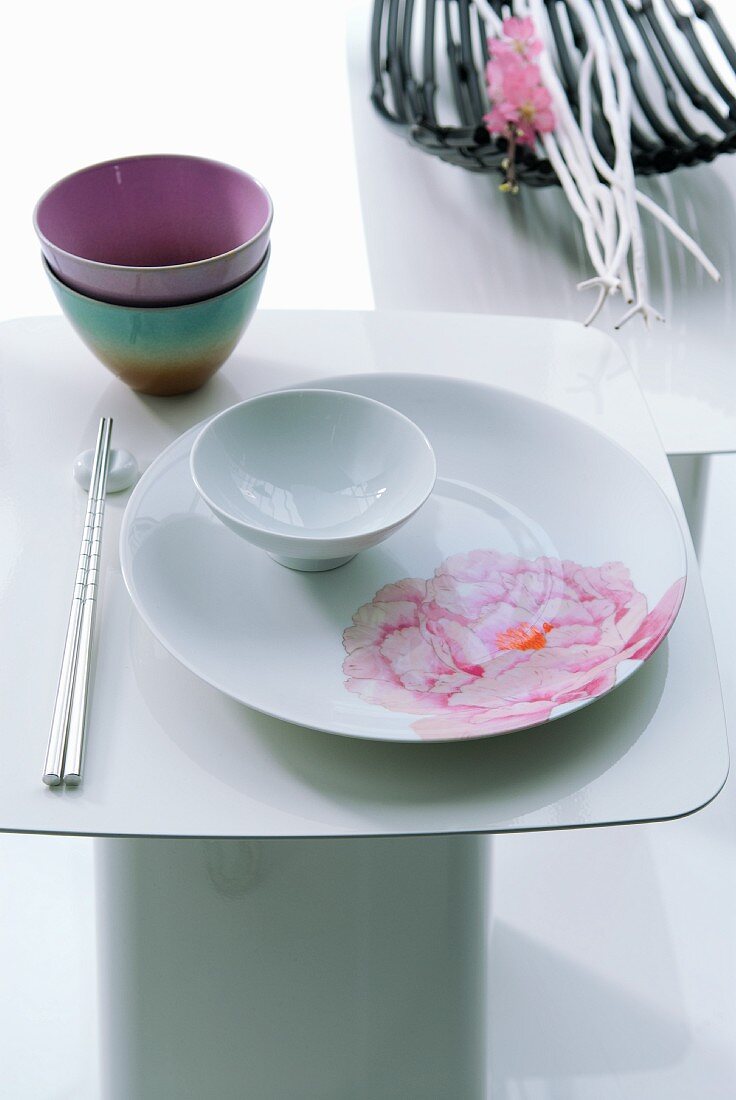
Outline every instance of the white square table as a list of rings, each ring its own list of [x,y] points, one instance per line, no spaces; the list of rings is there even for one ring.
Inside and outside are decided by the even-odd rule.
[[[4,512],[0,590],[2,610],[0,829],[98,837],[106,1078],[110,1096],[123,1098],[238,1096],[270,1098],[484,1096],[486,855],[483,834],[655,821],[689,814],[712,800],[726,779],[728,760],[717,670],[697,565],[664,453],[633,374],[610,339],[567,322],[449,314],[284,312],[260,312],[232,360],[200,392],[172,400],[136,396],[105,372],[59,318],[24,319],[0,327],[0,353],[3,419],[0,502]],[[85,501],[70,477],[73,458],[91,444],[100,414],[114,416],[114,445],[128,447],[145,467],[174,437],[209,414],[257,392],[334,374],[383,370],[450,374],[528,394],[589,421],[632,451],[660,482],[680,517],[688,549],[689,577],[682,610],[668,638],[642,671],[606,698],[549,726],[475,742],[413,746],[347,740],[266,718],[224,697],[177,664],[148,633],[123,589],[116,540],[125,501],[111,496],[107,509],[96,665],[85,781],[79,790],[46,789],[39,782]]]

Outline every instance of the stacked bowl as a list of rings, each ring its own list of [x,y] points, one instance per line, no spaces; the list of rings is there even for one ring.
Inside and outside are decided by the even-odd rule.
[[[51,285],[64,314],[91,351],[130,388],[146,394],[168,395],[192,391],[206,382],[230,355],[255,312],[268,266],[272,203],[264,187],[246,172],[216,161],[185,155],[153,155],[123,158],[82,169],[53,185],[38,201],[33,218]]]

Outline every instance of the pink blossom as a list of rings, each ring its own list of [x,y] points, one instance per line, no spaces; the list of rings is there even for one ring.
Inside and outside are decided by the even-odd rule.
[[[554,129],[555,121],[551,106],[551,94],[540,82],[537,66],[517,63],[496,67],[490,62],[486,69],[491,70],[489,86],[495,88],[495,95],[491,95],[492,109],[484,118],[488,131],[495,133],[505,133],[510,122],[516,125],[518,142],[534,145],[537,133],[549,132]]]
[[[494,61],[510,56],[529,61],[539,54],[543,48],[541,43],[535,38],[535,27],[532,19],[528,17],[524,18],[512,17],[505,20],[502,26],[503,38],[489,39],[489,51]]]
[[[540,82],[537,67],[532,65],[510,68],[504,75],[503,89],[505,100],[515,108],[516,114],[514,119],[520,131],[519,142],[534,146],[537,133],[549,132],[554,129],[555,121],[551,106],[551,94]]]
[[[513,123],[518,126],[518,109],[514,104],[508,101],[500,101],[493,106],[488,114],[484,115],[484,121],[488,130],[493,133],[505,134],[509,123]]]
[[[490,59],[486,65],[485,76],[486,74],[486,83],[490,100],[494,102],[503,96],[503,82],[504,66]]]
[[[486,78],[491,109],[483,118],[489,132],[504,135],[522,144],[534,145],[538,134],[554,130],[555,120],[551,107],[551,96],[543,84],[539,68],[532,60],[541,50],[541,45],[534,36],[534,25],[532,19],[511,17],[503,23],[504,39],[489,39],[490,59],[486,66]]]
[[[353,624],[344,633],[346,687],[366,701],[393,711],[424,716],[412,725],[424,739],[462,738],[504,732],[546,721],[561,704],[591,699],[614,686],[617,667],[622,660],[646,660],[669,630],[682,600],[684,578],[672,585],[652,612],[621,562],[589,567],[545,557],[529,560],[491,550],[478,550],[444,560],[429,580],[407,579],[386,586],[353,615]]]

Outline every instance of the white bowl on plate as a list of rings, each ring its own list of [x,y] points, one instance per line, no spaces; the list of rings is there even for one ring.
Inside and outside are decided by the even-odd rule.
[[[217,517],[231,530],[270,554],[279,563],[296,570],[323,571],[343,565],[360,551],[378,544],[404,525],[429,497],[436,479],[436,459],[425,434],[404,415],[377,400],[346,392],[312,388],[275,391],[235,405],[212,419],[199,434],[191,450],[190,469],[197,491]]]

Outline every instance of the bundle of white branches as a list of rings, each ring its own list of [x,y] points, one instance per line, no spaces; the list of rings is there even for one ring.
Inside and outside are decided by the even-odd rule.
[[[597,317],[608,297],[621,292],[629,306],[615,325],[617,329],[639,313],[647,325],[652,318],[663,319],[649,301],[646,257],[639,208],[654,216],[689,251],[716,282],[721,276],[700,247],[665,210],[637,188],[631,153],[632,94],[628,68],[601,0],[567,0],[585,34],[586,47],[579,74],[580,123],[575,117],[552,59],[556,54],[552,31],[543,0],[515,0],[511,14],[531,17],[544,48],[537,60],[544,84],[551,95],[556,122],[555,131],[538,137],[581,227],[594,275],[578,284],[578,289],[598,288],[597,300],[585,322],[587,326]],[[614,164],[610,166],[597,146],[593,133],[591,88],[594,71],[600,88],[602,106],[614,143]],[[492,37],[502,34],[502,21],[486,0],[474,0]]]

